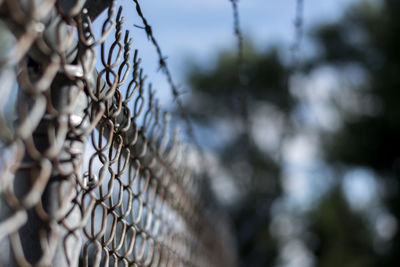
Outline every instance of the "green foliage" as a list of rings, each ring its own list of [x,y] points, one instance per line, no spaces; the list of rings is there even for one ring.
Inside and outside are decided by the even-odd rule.
[[[336,186],[327,194],[323,198],[315,209],[307,217],[311,221],[310,230],[317,236],[316,244],[314,244],[314,252],[317,259],[317,267],[334,267],[338,266],[345,267],[361,267],[376,266],[376,255],[373,248],[371,229],[368,229],[362,215],[351,210],[341,191],[340,187]]]
[[[397,33],[400,29],[400,20],[398,14],[400,7],[399,1],[385,0],[381,11],[375,6],[365,3],[356,8],[352,8],[348,13],[339,23],[327,25],[318,29],[315,35],[317,42],[323,49],[323,53],[315,62],[314,67],[320,63],[334,65],[340,68],[347,64],[355,64],[363,69],[366,73],[368,84],[361,93],[368,94],[372,97],[376,112],[372,114],[362,114],[361,116],[348,118],[344,117],[344,128],[329,139],[326,147],[329,160],[338,161],[354,165],[362,165],[373,168],[382,172],[389,172],[398,158],[400,149],[400,141],[398,137],[400,133],[400,106],[397,101],[400,97],[400,93],[398,89],[400,85],[400,49],[400,37]],[[362,105],[362,102],[357,102],[353,105]]]
[[[346,15],[338,22],[318,28],[313,34],[323,53],[310,64],[311,69],[328,64],[339,69],[352,64],[357,66],[365,72],[366,82],[361,88],[352,88],[359,96],[353,105],[361,110],[367,105],[373,108],[374,112],[366,113],[361,112],[354,116],[346,116],[346,112],[342,110],[343,118],[343,127],[333,134],[324,136],[324,151],[328,162],[343,164],[347,166],[363,166],[373,170],[390,186],[386,188],[385,202],[390,213],[400,222],[400,197],[398,193],[399,180],[400,138],[400,107],[399,103],[400,95],[400,37],[398,33],[400,29],[400,18],[397,14],[400,10],[400,1],[394,0],[383,0],[379,6],[366,1],[349,9]],[[345,208],[331,207],[340,204],[339,200],[324,201],[316,212],[320,213],[315,222],[318,234],[323,239],[322,244],[318,249],[319,261],[339,264],[342,267],[344,261],[352,266],[400,266],[400,261],[397,254],[400,247],[400,235],[396,233],[388,250],[381,255],[376,255],[367,248],[372,242],[368,237],[368,231],[350,227],[352,225],[363,227],[363,222],[359,221],[347,212]],[[373,100],[365,104],[361,98],[367,94]],[[354,251],[354,254],[344,255],[345,250]],[[344,260],[341,264],[334,259],[340,257]],[[338,266],[334,264],[320,266]],[[357,249],[362,248],[362,253]],[[329,214],[333,212],[338,215]],[[336,227],[346,227],[342,229]]]
[[[250,120],[256,115],[267,116],[270,120],[272,128],[277,118],[267,114],[257,114],[256,105],[262,105],[272,107],[286,120],[285,125],[289,124],[288,120],[290,111],[293,106],[294,101],[288,90],[288,81],[289,71],[280,60],[277,49],[272,49],[263,53],[259,52],[248,46],[245,55],[245,64],[243,70],[244,82],[239,82],[238,68],[236,54],[232,53],[222,53],[219,57],[215,67],[209,70],[193,67],[189,75],[189,82],[194,90],[187,102],[187,109],[191,112],[197,123],[211,130],[220,143],[219,152],[222,167],[236,185],[241,195],[240,201],[227,205],[233,220],[239,248],[239,257],[243,266],[271,266],[276,258],[277,250],[276,243],[269,231],[270,213],[270,207],[274,200],[282,194],[280,183],[281,167],[280,156],[261,149],[253,138],[252,125],[245,120]],[[226,129],[232,137],[226,138],[226,133],[218,131],[219,125],[225,125]]]
[[[187,101],[187,108],[201,126],[209,129],[218,136],[221,146],[219,150],[222,166],[244,194],[242,199],[229,207],[233,218],[238,241],[242,266],[272,266],[278,250],[276,243],[269,231],[271,203],[281,196],[280,180],[282,164],[280,150],[276,154],[262,150],[252,136],[252,132],[244,120],[242,103],[247,102],[247,118],[251,120],[257,115],[256,105],[265,105],[277,111],[284,120],[284,129],[277,132],[281,143],[286,133],[292,131],[290,118],[298,105],[289,92],[288,80],[291,70],[281,62],[277,48],[263,52],[256,51],[249,46],[246,51],[244,71],[244,83],[239,82],[235,53],[222,53],[213,69],[192,68],[188,79],[194,91]],[[384,195],[386,208],[400,223],[400,197],[398,193],[400,166],[400,35],[400,0],[383,0],[380,6],[366,1],[349,8],[345,16],[338,22],[320,26],[313,31],[312,36],[319,48],[319,54],[305,64],[307,72],[328,65],[343,71],[350,66],[355,66],[364,73],[365,79],[360,87],[347,88],[355,93],[354,110],[360,111],[350,116],[346,110],[339,109],[343,122],[342,127],[336,132],[322,133],[323,152],[327,163],[332,166],[365,167],[373,170],[385,181],[389,180],[394,193]],[[400,260],[397,254],[400,248],[400,236],[397,232],[387,250],[379,253],[375,251],[373,243],[373,232],[362,215],[350,209],[339,188],[335,186],[315,207],[308,215],[311,230],[316,236],[317,241],[312,247],[315,254],[316,266],[328,267],[332,266],[400,266]],[[216,129],[224,124],[233,137],[228,138]],[[267,117],[273,127],[279,117],[269,114],[262,114]],[[370,101],[363,101],[366,95]],[[364,113],[364,109],[373,111]]]
[[[256,51],[249,46],[246,50],[246,56],[243,71],[244,80],[243,84],[239,83],[237,60],[236,55],[232,53],[222,53],[218,59],[216,66],[212,70],[194,69],[189,75],[189,82],[197,93],[210,97],[205,105],[203,112],[218,115],[219,112],[226,112],[230,114],[240,114],[240,101],[237,100],[237,96],[244,93],[247,97],[249,104],[256,100],[259,101],[264,101],[276,107],[284,112],[289,112],[293,105],[293,99],[290,94],[288,88],[288,79],[289,71],[283,64],[279,58],[277,49],[271,49],[263,53]],[[197,101],[197,98],[191,101]]]

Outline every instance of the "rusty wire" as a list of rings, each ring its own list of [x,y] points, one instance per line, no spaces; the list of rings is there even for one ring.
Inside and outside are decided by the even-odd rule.
[[[233,17],[234,33],[236,37],[237,41],[237,68],[239,80],[241,84],[244,84],[245,77],[244,70],[244,46],[243,44],[244,40],[240,25],[239,11],[238,4],[238,0],[230,0],[232,7]]]
[[[301,41],[302,43],[304,28],[303,30],[304,24],[303,18],[304,6],[304,0],[296,0],[296,9],[294,23],[295,30],[294,39],[293,43],[291,47],[294,66],[296,68],[297,68],[300,62],[299,56],[301,47]]]
[[[246,86],[247,80],[244,65],[245,65],[244,54],[244,39],[243,34],[241,30],[239,13],[238,0],[229,0],[231,3],[233,15],[233,24],[234,32],[237,42],[236,62],[237,76],[238,84],[236,88],[236,96],[240,105],[240,109],[242,120],[243,125],[243,129],[247,129],[251,129],[251,123],[248,114],[248,94]],[[246,142],[245,146],[247,146],[249,138],[247,130],[245,130],[245,136]]]
[[[6,0],[0,3],[0,18],[15,37],[15,45],[8,55],[1,58],[0,79],[0,129],[0,248],[0,265],[15,266],[234,266],[234,255],[227,228],[222,219],[209,205],[209,200],[198,173],[193,171],[188,160],[193,149],[184,145],[169,122],[169,115],[159,106],[153,90],[140,66],[139,50],[130,50],[133,43],[129,31],[123,31],[122,7],[116,9],[114,0],[109,6],[100,36],[93,33],[88,1],[20,0]],[[5,103],[10,99],[15,86],[19,86],[16,104],[17,119],[10,124],[4,114]],[[103,68],[96,70],[96,60],[100,60]],[[166,74],[171,76],[165,63]]]
[[[183,105],[181,98],[182,92],[180,92],[178,87],[173,80],[170,70],[167,63],[167,57],[162,53],[161,48],[158,42],[153,33],[152,28],[142,11],[141,7],[138,0],[132,0],[135,4],[136,10],[144,25],[145,26],[133,25],[137,27],[144,29],[148,38],[154,46],[156,50],[158,57],[159,62],[159,67],[163,72],[166,75],[167,81],[170,87],[173,98],[177,105],[179,114],[184,121],[186,128],[187,134],[198,147],[199,149],[199,144],[194,132],[192,123],[189,116],[186,111]]]

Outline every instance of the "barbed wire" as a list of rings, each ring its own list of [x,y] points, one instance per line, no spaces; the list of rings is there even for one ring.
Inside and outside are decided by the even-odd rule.
[[[251,129],[248,107],[248,93],[245,87],[247,82],[244,66],[245,62],[244,61],[244,38],[241,30],[239,12],[238,4],[238,0],[230,0],[232,6],[233,18],[233,23],[234,33],[236,37],[237,43],[237,52],[236,56],[237,64],[237,77],[239,82],[237,91],[239,103],[240,103],[242,120],[244,129]],[[249,133],[245,130],[245,146],[248,146],[249,140]],[[247,147],[243,150],[247,151]]]
[[[141,7],[138,0],[132,0],[135,4],[137,13],[143,22],[144,26],[134,25],[134,26],[145,30],[147,37],[155,47],[158,57],[159,62],[159,67],[163,72],[166,75],[167,81],[170,87],[173,98],[177,105],[179,114],[185,123],[187,135],[189,136],[197,147],[200,148],[200,146],[194,132],[193,126],[189,115],[186,111],[180,98],[183,93],[179,91],[178,87],[173,80],[170,70],[167,63],[167,57],[162,53],[161,48],[153,33],[152,28],[148,22],[142,11]]]
[[[230,0],[230,1],[232,5],[233,17],[234,33],[237,39],[237,61],[238,77],[241,84],[244,84],[244,79],[245,79],[243,71],[244,65],[244,38],[241,30],[240,23],[238,4],[238,0]]]
[[[298,68],[300,60],[299,56],[301,48],[301,43],[303,38],[304,30],[304,21],[303,17],[304,7],[304,0],[296,0],[296,7],[294,23],[294,27],[295,31],[293,44],[292,44],[291,48],[293,60],[294,68]]]
[[[8,57],[0,67],[0,95],[8,99],[14,83],[18,83],[18,97],[16,101],[17,119],[8,125],[7,118],[0,112],[0,124],[6,128],[0,138],[0,246],[0,266],[10,266],[154,266],[235,266],[233,250],[224,238],[229,234],[226,227],[209,208],[210,198],[201,187],[201,180],[188,164],[189,150],[180,139],[176,130],[171,131],[168,113],[163,112],[140,64],[139,51],[135,50],[131,59],[132,40],[129,31],[123,31],[124,20],[121,7],[117,9],[115,0],[101,6],[108,7],[106,17],[101,26],[101,35],[96,39],[91,24],[89,5],[83,8],[85,0],[67,1],[40,0],[24,1],[0,1],[0,20],[5,23],[7,31],[15,35],[17,44],[11,56],[17,55],[16,75],[9,75],[3,67],[11,62]],[[0,111],[4,109],[7,100],[0,101]],[[101,60],[101,69],[95,69],[97,59]],[[111,45],[105,44],[110,39]]]

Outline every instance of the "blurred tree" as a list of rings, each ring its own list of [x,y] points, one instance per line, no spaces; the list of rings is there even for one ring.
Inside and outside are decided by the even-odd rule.
[[[320,200],[316,208],[311,211],[308,215],[308,219],[310,222],[309,230],[313,232],[316,237],[312,245],[316,259],[317,267],[334,267],[338,266],[345,267],[362,267],[377,266],[376,254],[373,247],[372,242],[373,237],[371,232],[364,220],[362,214],[352,211],[342,193],[340,186],[336,185]]]
[[[235,55],[228,53],[221,54],[214,69],[192,67],[189,73],[189,81],[194,90],[186,104],[202,131],[201,139],[206,145],[213,139],[215,151],[220,155],[223,170],[232,178],[241,194],[241,198],[229,206],[235,224],[242,266],[273,266],[278,249],[269,231],[271,203],[283,193],[280,187],[282,146],[284,137],[293,132],[290,118],[294,113],[297,104],[290,93],[288,85],[289,68],[282,63],[275,48],[261,54],[250,47],[246,51],[244,84],[238,80]],[[341,88],[339,101],[334,102],[341,114],[342,127],[334,132],[320,131],[326,161],[334,167],[356,167],[363,166],[373,170],[386,185],[385,202],[390,213],[400,222],[400,106],[397,101],[400,97],[400,34],[399,0],[383,0],[379,2],[365,1],[349,8],[345,16],[338,22],[320,26],[315,30],[312,37],[320,49],[314,58],[306,62],[305,70],[311,72],[321,67],[330,66],[348,75],[360,75],[362,81],[348,88]],[[316,235],[318,241],[314,248],[316,266],[400,266],[400,259],[397,254],[400,249],[400,230],[396,233],[387,249],[379,252],[374,251],[373,232],[361,215],[349,208],[338,187],[334,187],[309,214],[310,228]],[[266,128],[273,129],[275,146],[261,144],[257,136],[267,136]],[[268,126],[259,127],[261,118],[268,120]],[[353,94],[347,99],[348,91]]]
[[[362,1],[359,5],[349,8],[348,12],[338,23],[334,23],[320,27],[316,30],[314,36],[322,52],[308,66],[310,70],[325,65],[329,65],[342,70],[350,66],[359,68],[365,75],[363,85],[351,89],[356,96],[352,104],[354,112],[350,112],[338,103],[337,104],[342,114],[343,126],[333,134],[323,136],[325,154],[328,162],[334,162],[344,164],[348,166],[364,166],[374,170],[382,179],[386,187],[385,201],[389,210],[400,223],[400,197],[399,193],[400,165],[400,107],[399,103],[400,95],[400,33],[400,0],[383,0],[378,3],[369,1]],[[400,259],[398,255],[400,248],[400,236],[398,230],[388,251],[379,258],[378,266],[400,266]],[[355,238],[355,232],[348,230],[349,238]],[[342,231],[334,230],[335,236]],[[367,266],[360,263],[356,266]],[[329,252],[320,252],[321,255]],[[324,234],[328,238],[334,238]]]
[[[204,69],[194,66],[190,70],[188,77],[193,90],[186,103],[187,109],[196,121],[196,125],[202,129],[200,138],[203,145],[214,147],[214,151],[219,155],[223,171],[231,178],[239,194],[238,201],[227,203],[227,207],[233,218],[235,231],[239,247],[239,256],[242,266],[271,266],[275,260],[277,249],[274,239],[270,236],[269,225],[271,217],[270,208],[273,201],[281,195],[280,180],[281,163],[280,158],[280,146],[283,134],[288,132],[290,128],[289,115],[294,103],[288,89],[288,79],[289,71],[280,60],[276,49],[271,49],[263,53],[257,51],[249,45],[245,51],[245,64],[242,75],[245,81],[239,82],[236,57],[234,53],[225,52],[220,55],[215,67],[211,69]],[[277,146],[273,148],[264,146],[254,137],[263,134],[264,127],[253,126],[259,123],[257,119],[267,119],[277,141]],[[210,145],[210,138],[218,145]],[[260,110],[268,110],[271,112],[260,112]],[[219,177],[211,177],[216,181]],[[213,132],[211,136],[206,132]]]

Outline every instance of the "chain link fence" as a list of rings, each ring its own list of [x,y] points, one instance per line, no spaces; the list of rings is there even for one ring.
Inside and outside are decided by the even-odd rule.
[[[0,266],[235,266],[235,255],[227,224],[217,210],[201,173],[194,171],[189,159],[201,164],[201,155],[180,141],[176,130],[171,131],[168,114],[162,111],[141,67],[138,50],[131,51],[132,40],[123,27],[122,7],[117,8],[114,0],[0,0],[0,16],[2,41],[12,42],[12,46],[0,60]],[[99,36],[94,35],[91,22],[102,12],[108,13]],[[96,69],[96,60],[101,62],[102,67]],[[136,1],[123,4],[140,4]]]

